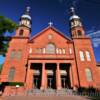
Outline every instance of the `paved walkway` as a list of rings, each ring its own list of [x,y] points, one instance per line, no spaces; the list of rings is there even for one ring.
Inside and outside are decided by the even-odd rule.
[[[90,100],[86,98],[87,97],[75,96],[11,96],[7,97],[1,97],[0,100]]]

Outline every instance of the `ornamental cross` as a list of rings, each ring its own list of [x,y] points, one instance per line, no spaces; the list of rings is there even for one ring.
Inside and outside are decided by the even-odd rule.
[[[70,8],[72,14],[74,15],[75,13],[75,8],[73,7]]]
[[[50,22],[48,23],[50,27],[53,25],[53,22]]]
[[[26,13],[29,13],[31,8],[29,6],[27,7],[26,8]]]

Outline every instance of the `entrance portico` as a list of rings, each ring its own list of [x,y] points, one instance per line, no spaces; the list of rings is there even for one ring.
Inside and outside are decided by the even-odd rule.
[[[30,70],[26,72],[28,72],[27,74],[26,81],[26,86],[30,86],[26,88],[31,89],[39,89],[43,90],[50,89],[55,89],[59,90],[63,88],[71,88],[71,79],[72,79],[70,75],[70,66],[72,65],[65,63],[57,63],[47,62],[43,63],[39,62],[40,63],[35,62],[37,63],[31,63],[29,68],[27,69]],[[32,84],[33,85],[28,85],[28,84]],[[31,73],[32,74],[28,73],[31,72]],[[29,75],[30,74],[30,78],[29,76],[28,78]],[[29,78],[31,79],[28,79]]]

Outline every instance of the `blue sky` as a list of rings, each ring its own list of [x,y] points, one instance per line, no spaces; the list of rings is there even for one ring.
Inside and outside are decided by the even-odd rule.
[[[2,64],[3,63],[5,58],[2,56],[0,56],[0,64]]]
[[[95,40],[94,37],[96,35],[90,35],[92,36],[93,44],[95,44],[94,47],[95,56],[97,61],[100,61],[100,0],[0,0],[0,15],[6,16],[7,17],[11,19],[17,23],[18,23],[20,17],[25,11],[26,6],[30,6],[31,8],[32,26],[32,35],[33,35],[40,31],[46,27],[48,26],[48,22],[51,21],[53,22],[53,26],[60,30],[61,31],[65,34],[69,36],[70,36],[69,27],[69,19],[70,15],[69,13],[69,9],[73,4],[76,10],[76,13],[80,16],[86,32],[86,34],[90,34],[97,33],[98,35]],[[3,58],[0,57],[0,63],[2,62]]]

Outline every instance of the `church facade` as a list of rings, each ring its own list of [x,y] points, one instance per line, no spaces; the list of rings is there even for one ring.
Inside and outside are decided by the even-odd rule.
[[[70,27],[71,38],[70,38],[66,36],[61,32],[50,24],[49,26],[31,38],[30,39],[31,31],[31,26],[32,20],[29,14],[29,8],[27,8],[27,10],[25,14],[21,16],[18,28],[16,30],[16,34],[12,38],[9,44],[8,52],[7,52],[1,75],[1,83],[4,84],[4,93],[8,94],[14,92],[17,87],[17,91],[22,91],[34,89],[46,90],[49,89],[55,89],[59,90],[64,89],[75,89],[79,87],[86,87],[84,88],[92,87],[100,89],[100,78],[99,80],[100,73],[96,65],[96,62],[92,46],[92,43],[90,38],[86,36],[80,17],[75,14],[74,8],[71,8]],[[16,84],[15,86],[11,86],[7,84],[12,83]],[[23,86],[20,86],[19,83],[23,83]]]

